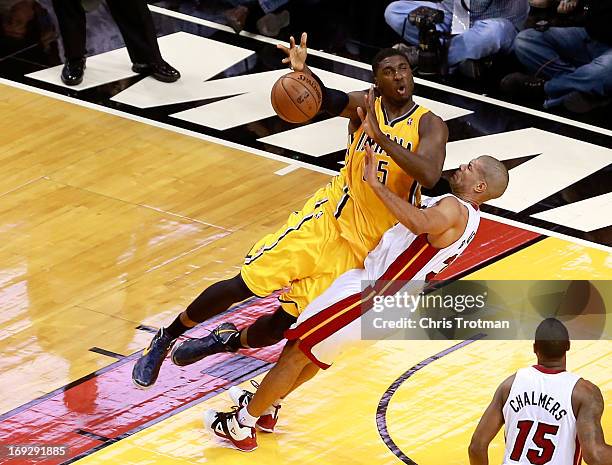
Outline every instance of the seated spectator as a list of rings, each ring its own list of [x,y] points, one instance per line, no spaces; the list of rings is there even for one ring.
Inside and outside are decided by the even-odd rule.
[[[440,3],[402,0],[390,3],[385,12],[385,19],[388,25],[398,33],[409,44],[418,46],[419,38],[419,29],[407,20],[409,13],[418,7],[425,6],[444,11],[444,22],[437,25],[438,31],[453,34],[448,51],[448,63],[451,73],[461,63],[470,60],[477,60],[501,52],[507,53],[511,51],[512,44],[518,32],[522,27],[529,13],[529,5],[528,0],[444,0]]]
[[[530,74],[514,73],[507,76],[501,82],[502,90],[516,98],[544,100],[544,108],[552,108],[562,105],[571,112],[584,113],[609,104],[612,96],[612,1],[596,1],[587,4],[584,20],[584,27],[553,27],[543,31],[532,29],[522,31],[516,38],[514,47],[517,58]],[[564,4],[570,3],[569,7],[575,7],[575,2],[561,2],[558,12],[569,13],[568,6],[561,8]]]

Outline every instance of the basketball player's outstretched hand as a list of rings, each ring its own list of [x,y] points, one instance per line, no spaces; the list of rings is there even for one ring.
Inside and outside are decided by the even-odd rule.
[[[377,141],[382,133],[377,119],[374,104],[375,99],[374,86],[372,86],[367,94],[364,98],[365,102],[365,110],[361,107],[357,107],[357,113],[361,120],[365,132],[372,140]]]
[[[278,44],[277,48],[283,51],[288,56],[281,61],[285,64],[290,63],[291,68],[295,71],[303,71],[307,56],[307,33],[303,32],[301,36],[300,41],[300,45],[296,46],[295,40],[293,36],[290,37],[290,43],[289,48],[282,44]]]
[[[377,176],[377,172],[376,161],[374,156],[373,151],[369,143],[365,143],[365,148],[366,154],[364,158],[364,174],[363,178],[369,185],[373,187],[377,187],[380,183],[380,182]]]

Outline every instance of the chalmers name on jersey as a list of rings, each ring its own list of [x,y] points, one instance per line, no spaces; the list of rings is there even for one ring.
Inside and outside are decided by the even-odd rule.
[[[580,463],[580,448],[577,440],[576,423],[571,401],[573,390],[580,377],[570,372],[549,370],[539,366],[521,369],[517,371],[508,397],[503,408],[506,444],[504,465],[530,465],[535,463],[550,465],[572,465]]]

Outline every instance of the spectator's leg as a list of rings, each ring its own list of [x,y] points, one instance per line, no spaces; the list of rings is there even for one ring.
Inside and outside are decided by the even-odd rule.
[[[552,98],[563,96],[573,91],[580,92],[601,97],[608,97],[612,95],[612,48],[608,48],[605,52],[598,56],[589,63],[577,68],[573,72],[560,74],[550,80],[545,84],[544,88],[547,95]]]
[[[518,59],[527,69],[530,73],[543,78],[549,79],[555,76],[574,72],[577,65],[588,63],[591,59],[587,47],[588,36],[584,28],[550,28],[549,30],[542,32],[531,29],[520,32],[517,36],[514,45],[514,50]]]
[[[450,44],[448,56],[448,63],[450,68],[463,61],[470,59],[475,60],[492,55],[499,52],[510,52],[514,40],[516,36],[517,32],[514,26],[509,20],[499,18],[476,21],[472,27],[464,33],[453,37]]]
[[[419,41],[418,39],[419,35],[417,27],[411,24],[407,19],[409,14],[415,9],[421,6],[426,6],[431,8],[444,10],[444,22],[436,27],[441,31],[449,31],[452,19],[452,0],[449,7],[447,0],[441,3],[436,3],[424,1],[409,1],[401,0],[390,3],[387,7],[384,14],[386,23],[399,35],[408,43],[412,45],[417,45]]]

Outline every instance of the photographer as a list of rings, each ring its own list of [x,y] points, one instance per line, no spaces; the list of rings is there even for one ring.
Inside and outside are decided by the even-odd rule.
[[[501,83],[502,90],[508,94],[525,99],[543,99],[545,109],[563,105],[567,110],[577,113],[584,113],[611,103],[612,91],[612,14],[612,0],[596,0],[583,5],[585,11],[581,27],[554,27],[544,30],[529,29],[522,32],[517,36],[514,47],[517,58],[531,74],[515,73],[506,76]]]
[[[444,21],[436,26],[441,33],[453,34],[448,51],[448,65],[452,73],[457,65],[468,60],[475,60],[492,55],[499,52],[509,52],[516,35],[523,25],[529,13],[529,7],[528,0],[444,0],[440,3],[423,1],[411,1],[401,0],[390,3],[385,12],[385,19],[388,25],[398,33],[408,43],[412,45],[419,45],[419,29],[408,20],[409,14],[418,7],[426,6],[432,8],[444,11]]]

